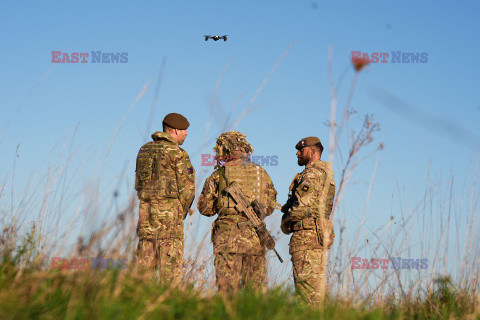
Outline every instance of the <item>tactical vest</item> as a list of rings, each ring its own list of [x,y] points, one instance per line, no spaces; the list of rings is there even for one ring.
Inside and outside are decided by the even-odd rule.
[[[318,187],[320,191],[311,207],[308,213],[307,217],[312,218],[317,218],[318,215],[323,215],[323,217],[328,218],[331,214],[333,207],[333,202],[335,194],[335,183],[333,175],[333,171],[330,162],[318,161],[320,162],[316,163],[311,167],[296,175],[289,187],[289,192],[291,195],[295,194],[295,190],[301,185],[303,178],[307,171],[316,171],[316,174],[321,174],[326,176],[325,181],[323,185]],[[297,198],[293,201],[299,201]]]
[[[313,249],[329,249],[332,245],[334,241],[335,235],[332,221],[329,219],[333,208],[333,202],[335,194],[335,185],[331,163],[320,161],[296,176],[290,187],[295,189],[300,185],[305,171],[315,170],[317,174],[325,175],[324,185],[319,186],[319,192],[315,201],[309,209],[307,214],[302,220],[293,221],[291,227],[294,232],[290,242],[290,254],[299,251]]]
[[[335,184],[332,167],[330,163],[324,161],[320,161],[320,165],[313,167],[323,172],[326,176],[325,183],[322,187],[319,197],[319,213],[321,214],[323,213],[326,217],[330,217],[333,207],[333,202],[335,195]]]
[[[225,189],[233,182],[237,182],[242,190],[243,194],[249,202],[256,200],[265,205],[268,203],[268,188],[267,183],[268,179],[264,179],[266,174],[261,166],[255,164],[250,162],[242,163],[243,162],[238,160],[234,162],[218,169],[220,177],[219,182],[219,196],[216,202],[216,207],[219,217],[227,215],[239,215],[235,209],[235,202],[226,194]]]
[[[329,249],[333,245],[335,236],[333,224],[330,218],[332,212],[334,199],[335,195],[335,184],[334,180],[332,167],[329,162],[320,161],[318,166],[314,166],[322,171],[326,176],[325,182],[320,192],[320,205],[319,207],[320,215],[319,219],[315,219],[316,225],[316,229],[319,243],[323,249]],[[323,212],[325,218],[321,216]]]
[[[155,198],[178,198],[178,190],[175,172],[171,165],[168,155],[174,144],[165,140],[152,141],[142,146],[138,154],[136,164],[136,189],[141,199],[145,200]],[[166,151],[168,147],[170,150]]]

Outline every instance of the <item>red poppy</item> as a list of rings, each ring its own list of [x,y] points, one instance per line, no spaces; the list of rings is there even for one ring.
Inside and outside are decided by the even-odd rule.
[[[359,72],[366,66],[370,63],[368,57],[361,57],[355,56],[357,57],[352,57],[352,63],[357,73],[358,72]]]

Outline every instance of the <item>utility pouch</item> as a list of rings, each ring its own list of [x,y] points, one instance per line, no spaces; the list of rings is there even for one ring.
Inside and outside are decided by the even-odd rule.
[[[323,248],[328,249],[333,245],[334,240],[335,236],[334,231],[333,224],[331,220],[322,217],[320,218],[315,219],[315,223],[317,234],[318,240],[320,244]]]

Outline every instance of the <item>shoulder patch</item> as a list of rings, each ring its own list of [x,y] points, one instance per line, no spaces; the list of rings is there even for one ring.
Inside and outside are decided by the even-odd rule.
[[[189,174],[193,174],[194,170],[193,171],[193,167],[189,167],[187,170]]]
[[[303,191],[305,192],[309,190],[310,182],[306,182],[302,188],[302,192]]]

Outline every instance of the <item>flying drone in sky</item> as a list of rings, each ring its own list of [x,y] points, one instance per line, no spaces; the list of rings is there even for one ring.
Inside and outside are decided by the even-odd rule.
[[[227,41],[227,35],[220,36],[216,35],[212,36],[208,35],[204,35],[205,39],[205,41],[209,41],[207,40],[212,39],[215,41],[219,41],[217,40],[224,39],[222,40]]]

